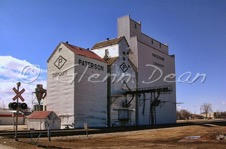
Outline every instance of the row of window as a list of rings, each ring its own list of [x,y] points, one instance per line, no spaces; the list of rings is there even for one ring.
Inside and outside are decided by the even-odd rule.
[[[164,65],[160,64],[156,62],[153,62],[154,65],[158,67],[164,68]]]
[[[152,52],[152,56],[157,59],[164,61],[165,60],[164,57],[162,57],[153,53]]]
[[[122,51],[123,55],[127,55],[125,54],[129,55],[129,51],[127,52],[123,51],[123,53]]]
[[[135,22],[134,26],[136,30],[137,27],[137,24]],[[151,44],[154,44],[154,40],[152,38]],[[159,45],[160,49],[162,46],[162,44],[160,42]]]
[[[151,44],[154,44],[154,40],[152,38]],[[159,45],[160,49],[162,46],[162,44],[160,42]]]

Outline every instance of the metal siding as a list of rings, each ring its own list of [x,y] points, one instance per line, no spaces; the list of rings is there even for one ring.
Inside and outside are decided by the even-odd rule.
[[[132,67],[128,59],[129,56],[127,54],[124,56],[123,53],[123,51],[128,52],[128,47],[125,40],[123,39],[119,44],[119,48],[118,50],[119,54],[119,58],[115,61],[111,67],[111,73],[113,74],[117,74],[117,78],[115,82],[111,84],[111,93],[112,95],[116,94],[122,94],[122,86],[123,88],[122,82],[118,82],[117,84],[117,80],[123,73],[124,72],[120,69],[120,65],[124,62],[128,67],[129,64],[130,66],[130,67],[126,72],[126,73],[131,74],[132,78],[127,84],[130,88],[131,89],[135,89],[136,87],[136,81],[135,72]],[[131,106],[127,109],[131,110],[131,116],[129,121],[127,122],[123,122],[119,120],[118,119],[118,111],[115,109],[121,109],[123,108],[122,105],[125,100],[125,97],[123,96],[118,98],[117,98],[111,106],[111,125],[116,126],[128,126],[135,125],[135,101],[136,101],[135,97],[131,103]],[[128,101],[132,98],[131,97],[127,97]],[[127,77],[126,77],[122,80],[126,81],[127,79]],[[122,58],[125,57],[125,61]],[[111,99],[114,100],[114,99],[115,98]]]
[[[74,84],[72,84],[67,81],[73,78],[67,74],[72,74],[74,73],[74,69],[73,67],[64,75],[58,79],[57,78],[52,76],[53,74],[54,73],[61,72],[74,65],[74,53],[69,50],[64,46],[61,44],[48,63],[48,69],[47,90],[48,92],[46,100],[47,111],[54,111],[58,116],[65,115],[70,115],[69,120],[68,118],[68,123],[74,123],[74,93],[73,95],[74,89]],[[64,57],[67,61],[64,65],[60,70],[54,65],[55,62],[59,56],[60,56]],[[59,48],[62,48],[62,51],[58,51]]]
[[[84,72],[86,68],[86,66],[82,66],[80,65],[75,68],[75,72],[78,73],[74,83],[75,85],[75,93],[74,91],[75,99],[75,123],[76,127],[83,127],[83,123],[88,123],[89,128],[90,127],[104,127],[108,124],[106,123],[107,91],[107,82],[102,82],[103,79],[106,76],[107,72],[107,64],[99,61],[81,56],[76,55],[75,59],[75,63],[79,63],[78,62],[79,59],[90,62],[100,65],[104,66],[104,71],[100,70],[89,68],[80,83],[79,80],[81,76]],[[94,79],[95,81],[100,80],[101,82],[89,82],[88,80],[90,76],[95,73],[96,73],[100,74],[100,78],[96,79]]]
[[[135,21],[131,20],[129,16],[125,16],[118,19],[118,36],[125,36],[130,46],[132,52],[130,55],[130,59],[138,69],[138,88],[148,87],[152,87],[165,85],[169,85],[169,83],[164,82],[162,76],[161,80],[154,82],[156,83],[146,84],[142,83],[142,81],[148,82],[147,78],[148,79],[152,73],[154,69],[145,65],[148,64],[153,64],[153,60],[152,53],[157,54],[165,58],[163,72],[163,76],[173,73],[175,74],[175,62],[174,58],[170,57],[168,54],[168,46],[163,45],[162,43],[160,48],[160,43],[156,40],[149,37],[141,32],[141,25]],[[161,108],[157,108],[157,124],[168,123],[176,123],[176,83],[170,83],[173,87],[173,93],[166,95],[160,95],[159,99],[165,100],[169,101]],[[142,100],[138,99],[138,125],[149,125],[149,110],[150,100],[147,100],[145,104],[145,110],[144,115],[142,112],[143,108],[142,104]],[[150,99],[150,95],[146,94],[146,99]],[[156,72],[155,76],[157,79],[158,75]],[[137,23],[136,26],[138,28],[135,28],[135,23]],[[158,59],[157,62],[162,63]]]
[[[138,88],[149,87],[154,87],[168,85],[172,85],[174,91],[170,94],[162,95],[158,98],[164,101],[169,101],[160,108],[158,107],[156,111],[157,119],[157,124],[170,123],[175,123],[176,121],[176,104],[175,106],[176,100],[176,96],[175,83],[168,83],[163,81],[165,75],[172,73],[175,73],[175,68],[174,59],[168,55],[164,54],[163,54],[159,51],[156,50],[141,43],[139,43],[138,46],[139,55],[138,59],[139,63],[138,70],[139,73],[138,78]],[[152,58],[152,53],[154,53],[160,55],[164,57],[164,62],[161,62],[164,64],[164,68],[162,68],[163,74],[163,76],[157,81],[153,83],[147,84],[142,83],[142,81],[148,82],[151,80],[148,80],[148,79],[154,70],[152,67],[147,67],[146,64],[153,64],[153,61],[157,61]],[[139,112],[140,110],[139,117],[140,117],[139,124],[144,125],[148,125],[149,123],[149,110],[150,100],[146,101],[145,114],[146,115],[142,115],[141,112],[143,110],[139,109]],[[159,74],[156,73],[156,76],[152,78],[154,80],[158,78]],[[148,98],[149,100],[151,95],[146,95],[147,100]]]

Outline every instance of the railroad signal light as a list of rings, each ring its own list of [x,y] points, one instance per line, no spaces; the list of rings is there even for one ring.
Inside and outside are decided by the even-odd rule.
[[[21,103],[20,106],[20,108],[24,110],[27,109],[27,104],[25,103]]]
[[[17,110],[18,107],[23,110],[27,109],[27,104],[25,103],[18,103],[18,104],[15,102],[11,102],[11,104],[10,102],[8,106],[9,108],[9,109],[13,110]]]
[[[15,102],[10,102],[12,103],[9,103],[8,107],[10,108],[8,109],[15,110],[18,108],[18,104]]]

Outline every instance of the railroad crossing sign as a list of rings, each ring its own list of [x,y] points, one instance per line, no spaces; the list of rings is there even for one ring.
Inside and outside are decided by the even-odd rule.
[[[23,103],[24,99],[24,97],[23,99],[22,94],[25,90],[25,89],[20,90],[22,91],[17,90],[14,86],[13,90],[16,94],[16,95],[13,99],[14,102],[17,98],[20,98]]]

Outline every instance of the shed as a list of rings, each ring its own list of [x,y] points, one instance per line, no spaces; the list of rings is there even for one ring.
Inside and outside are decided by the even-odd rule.
[[[49,129],[60,129],[61,125],[61,119],[52,111],[35,111],[30,115],[29,116],[27,120],[27,125],[28,129],[31,129],[32,128],[36,130],[44,130],[48,129],[49,126]]]

